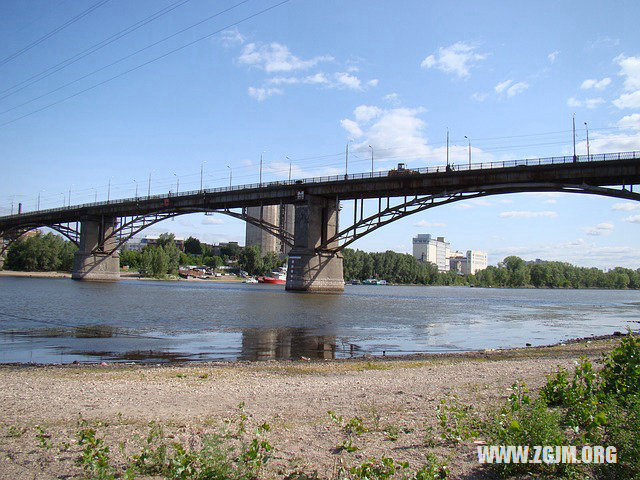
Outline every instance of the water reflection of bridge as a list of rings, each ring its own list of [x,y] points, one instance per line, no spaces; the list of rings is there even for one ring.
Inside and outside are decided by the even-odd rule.
[[[264,329],[253,328],[242,330],[242,347],[240,360],[255,361],[275,359],[298,359],[305,357],[312,359],[334,359],[336,354],[336,335],[311,335],[309,329],[301,328],[274,328]]]

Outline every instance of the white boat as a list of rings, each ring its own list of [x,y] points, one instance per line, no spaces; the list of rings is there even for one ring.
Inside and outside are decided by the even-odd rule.
[[[243,282],[243,283],[252,284],[257,284],[258,282],[258,280],[256,278],[252,277],[247,277]]]

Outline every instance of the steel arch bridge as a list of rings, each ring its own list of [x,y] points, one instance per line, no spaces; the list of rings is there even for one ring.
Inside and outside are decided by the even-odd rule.
[[[34,228],[47,227],[60,233],[91,255],[111,256],[129,239],[150,226],[169,218],[199,212],[213,212],[237,218],[264,230],[295,250],[297,246],[317,256],[336,255],[350,244],[377,229],[413,214],[456,202],[487,196],[527,192],[557,192],[585,194],[640,201],[640,194],[633,190],[640,182],[640,152],[619,152],[586,156],[567,156],[423,168],[415,170],[397,170],[247,185],[187,192],[176,195],[158,195],[87,204],[0,217],[0,255],[13,241]],[[288,232],[281,223],[268,222],[259,207],[289,204],[296,205],[295,232]],[[354,201],[353,218],[347,227],[339,228],[338,216],[341,202]],[[99,239],[88,248],[82,242],[91,221]],[[377,207],[365,214],[365,201],[377,201]],[[309,228],[318,230],[309,238]]]

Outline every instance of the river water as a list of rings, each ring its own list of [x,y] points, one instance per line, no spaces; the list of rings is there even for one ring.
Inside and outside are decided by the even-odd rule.
[[[606,334],[640,328],[640,291],[497,289],[458,287],[347,286],[343,295],[316,295],[285,292],[284,286],[240,283],[170,282],[125,280],[113,283],[78,282],[67,279],[0,277],[0,362],[69,363],[75,361],[142,361],[154,363],[191,360],[256,360],[298,358],[341,358],[366,354],[391,355],[425,352],[452,352],[554,343],[572,338]]]

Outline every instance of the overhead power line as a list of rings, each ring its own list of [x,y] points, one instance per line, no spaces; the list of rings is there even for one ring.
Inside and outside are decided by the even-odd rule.
[[[6,110],[0,112],[0,115],[2,115],[52,94],[100,72],[170,39],[234,9],[250,1],[251,0],[244,0],[236,4],[168,36],[161,39],[136,51],[80,77],[52,90]],[[141,67],[154,62],[169,55],[210,37],[227,29],[237,25],[254,17],[290,1],[286,0],[285,1],[261,11],[229,26],[223,28],[171,51],[97,84],[70,96],[8,122],[0,125],[3,126],[14,122],[32,114],[37,113],[50,107],[60,103],[103,84],[125,75]]]
[[[67,27],[81,19],[98,8],[112,0],[101,0],[79,14],[67,21],[50,32],[24,47],[20,50],[12,54],[0,61],[0,66],[4,65],[19,56],[42,43]]]
[[[0,92],[1,96],[0,99],[4,99],[60,71],[103,48],[146,25],[167,14],[191,0],[179,0],[160,10],[94,45],[28,78]]]

